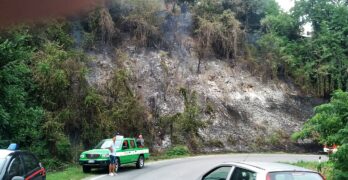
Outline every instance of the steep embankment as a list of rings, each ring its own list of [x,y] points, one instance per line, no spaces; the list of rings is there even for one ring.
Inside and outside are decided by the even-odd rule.
[[[112,77],[115,69],[124,68],[131,74],[132,80],[130,84],[131,89],[140,97],[145,106],[152,112],[156,111],[159,117],[182,113],[185,107],[184,100],[178,89],[182,88],[197,92],[198,102],[200,106],[200,118],[207,124],[206,128],[200,129],[199,133],[202,137],[205,151],[227,150],[234,151],[273,150],[289,150],[298,149],[290,140],[290,135],[301,128],[302,124],[311,116],[313,107],[320,102],[316,99],[303,96],[293,84],[280,81],[265,81],[248,71],[242,60],[232,67],[227,61],[214,58],[209,58],[199,61],[195,54],[193,49],[195,45],[194,40],[191,36],[192,17],[190,13],[185,12],[165,19],[163,26],[165,30],[164,38],[172,47],[166,50],[157,50],[145,49],[130,45],[129,41],[125,41],[116,53],[108,51],[101,53],[90,53],[94,57],[89,66],[90,70],[87,76],[88,83],[102,91]],[[171,137],[169,133],[165,134],[158,132],[155,147],[160,148],[169,146],[171,142]],[[157,124],[158,118],[152,118],[153,124]]]

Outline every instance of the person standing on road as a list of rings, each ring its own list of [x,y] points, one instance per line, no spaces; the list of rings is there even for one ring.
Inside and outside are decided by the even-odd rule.
[[[110,161],[109,168],[109,175],[112,176],[117,175],[115,171],[116,167],[117,165],[118,167],[116,156],[116,148],[117,150],[116,143],[116,135],[117,137],[116,133],[112,139],[112,143],[110,147],[109,148],[110,153],[109,154]]]

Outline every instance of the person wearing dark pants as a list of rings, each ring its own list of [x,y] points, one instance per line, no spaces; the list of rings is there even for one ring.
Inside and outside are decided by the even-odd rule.
[[[110,151],[109,156],[110,160],[109,169],[109,175],[112,176],[116,175],[115,171],[116,167],[117,166],[118,166],[117,162],[116,153],[116,135],[111,139],[113,140],[111,146],[109,148]]]

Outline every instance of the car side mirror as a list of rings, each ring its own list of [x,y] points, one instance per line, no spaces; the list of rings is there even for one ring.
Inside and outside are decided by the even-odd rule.
[[[22,177],[20,176],[16,176],[11,179],[12,180],[26,180]]]

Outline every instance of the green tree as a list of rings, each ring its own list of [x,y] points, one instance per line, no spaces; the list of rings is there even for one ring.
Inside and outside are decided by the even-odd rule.
[[[182,134],[189,149],[194,152],[198,150],[198,144],[199,130],[205,127],[205,123],[199,118],[200,110],[199,106],[197,102],[196,92],[191,92],[181,87],[180,91],[184,99],[185,107],[184,112],[179,115],[181,116],[177,116],[177,123],[179,131]]]
[[[273,69],[274,74],[278,74],[280,70],[286,69],[285,74],[293,78],[297,84],[301,86],[304,91],[323,97],[328,97],[333,90],[338,89],[348,89],[347,83],[348,75],[346,70],[348,66],[347,37],[348,21],[346,17],[348,14],[348,9],[346,5],[338,1],[318,0],[309,1],[305,0],[297,1],[291,14],[282,13],[266,16],[262,21],[264,35],[262,37],[260,41],[260,55],[267,61],[271,61]],[[301,36],[302,25],[309,22],[313,24],[314,31],[310,38]]]
[[[40,127],[43,115],[43,110],[37,103],[33,93],[36,89],[36,86],[32,79],[32,72],[29,65],[34,49],[30,42],[32,37],[24,31],[16,30],[3,37],[0,37],[0,99],[1,97],[0,106],[0,140],[9,140],[18,143],[24,147],[29,147],[32,143],[37,142],[40,137]]]
[[[147,115],[144,107],[140,104],[139,99],[132,90],[129,85],[129,74],[124,70],[117,70],[111,84],[108,86],[108,91],[111,96],[111,100],[110,107],[106,112],[113,123],[114,127],[114,131],[117,130],[127,136],[134,136],[141,132],[146,135],[148,135],[151,128],[150,128]]]
[[[260,25],[261,19],[265,17],[267,15],[276,15],[280,12],[280,8],[276,1],[274,0],[222,0],[222,4],[225,10],[229,9],[233,12],[235,13],[237,19],[241,22],[242,22],[243,28],[244,28],[248,31],[256,31],[260,29]]]
[[[347,156],[348,152],[348,114],[348,92],[344,92],[338,89],[333,95],[329,103],[321,105],[315,108],[315,115],[306,123],[301,131],[294,134],[293,137],[295,139],[299,139],[310,138],[322,144],[326,144],[330,145],[335,144],[341,145],[340,146],[337,153],[333,155],[331,159],[334,163],[335,172],[334,175],[334,179],[346,179],[348,176]]]

